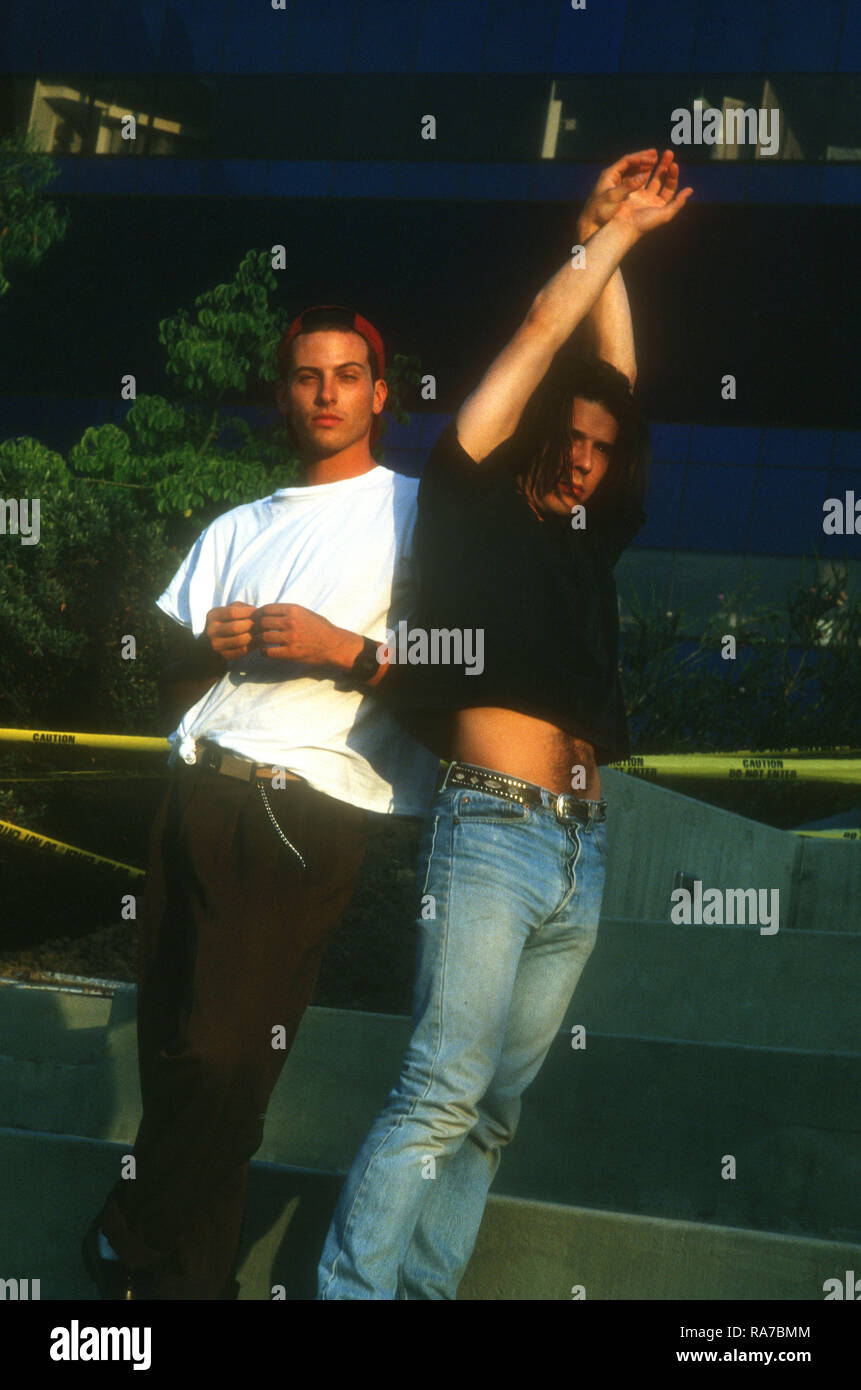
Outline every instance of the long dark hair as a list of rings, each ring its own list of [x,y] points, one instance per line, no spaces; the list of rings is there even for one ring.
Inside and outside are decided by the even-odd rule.
[[[617,421],[618,431],[607,472],[587,505],[590,515],[635,511],[643,505],[647,488],[650,459],[648,428],[624,374],[609,363],[596,357],[576,356],[567,344],[555,357],[549,371],[528,402],[516,432],[518,465],[515,471],[524,490],[537,498],[553,490],[570,468],[573,445],[572,426],[573,403],[576,397],[601,404]]]

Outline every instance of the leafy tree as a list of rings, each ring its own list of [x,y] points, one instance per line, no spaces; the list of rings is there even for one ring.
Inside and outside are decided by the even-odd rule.
[[[0,443],[0,496],[40,500],[39,544],[26,545],[13,535],[6,535],[0,569],[0,649],[4,653],[0,713],[5,724],[53,728],[134,729],[141,713],[152,705],[159,657],[159,624],[152,601],[176,568],[176,555],[166,543],[164,521],[151,521],[138,507],[135,494],[125,489],[95,489],[79,484],[60,455],[31,438],[19,438]],[[121,638],[130,633],[136,637],[136,659],[123,660]]]
[[[179,384],[178,399],[143,394],[133,401],[123,423],[87,428],[66,459],[32,438],[11,439],[0,447],[0,495],[6,498],[41,498],[40,545],[6,544],[0,582],[0,641],[5,659],[0,711],[4,720],[53,727],[154,731],[155,683],[161,659],[160,624],[152,605],[202,526],[223,510],[264,495],[294,479],[297,461],[280,417],[255,429],[235,408],[239,402],[266,390],[277,378],[277,349],[284,318],[269,302],[278,282],[266,251],[246,254],[233,281],[198,295],[192,315],[183,309],[160,324],[160,340],[167,352],[167,372]],[[403,392],[419,380],[417,358],[396,357],[387,375],[394,412],[404,422]],[[128,633],[136,637],[137,658],[123,661],[120,641]]]
[[[258,395],[278,379],[277,346],[284,327],[283,315],[271,307],[270,297],[279,285],[268,251],[252,250],[242,260],[233,281],[197,296],[194,316],[184,309],[160,323],[160,341],[167,351],[167,372],[180,386],[180,399],[171,402],[159,395],[142,395],[133,402],[122,426],[108,424],[87,429],[68,457],[71,467],[80,476],[141,491],[141,504],[157,514],[211,519],[219,510],[252,500],[294,480],[298,461],[281,417],[256,430],[234,409],[238,399]],[[420,380],[418,358],[396,355],[385,376],[390,390],[388,407],[402,423],[408,418],[403,403],[405,390]]]
[[[68,226],[68,210],[62,210],[52,201],[44,196],[44,189],[59,173],[57,162],[37,150],[33,140],[26,131],[18,131],[0,142],[0,296],[5,295],[11,287],[6,271],[16,264],[31,267],[38,265],[52,245],[64,237]]]
[[[754,604],[755,588],[748,584],[720,597],[720,607],[694,629],[681,612],[665,613],[654,595],[648,607],[630,595],[629,615],[622,632],[623,680],[637,753],[857,745],[861,716],[861,601],[849,594],[847,567],[838,565],[810,581],[802,564],[800,578],[787,593],[784,608]],[[723,635],[736,637],[736,659],[720,659]]]

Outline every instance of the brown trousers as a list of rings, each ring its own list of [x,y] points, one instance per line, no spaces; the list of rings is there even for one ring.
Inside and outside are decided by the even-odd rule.
[[[237,1256],[249,1160],[261,1143],[267,1103],[313,991],[324,950],[349,900],[365,854],[365,813],[294,781],[277,791],[264,784],[272,813],[307,865],[282,843],[268,816],[257,785],[179,765],[152,831],[149,866],[140,922],[138,1041],[143,1115],[135,1145],[136,1177],[116,1182],[102,1214],[102,1229],[125,1265],[146,1273],[147,1295],[167,1299],[215,1299],[222,1295]],[[283,1025],[287,1047],[273,1047],[273,1030]]]

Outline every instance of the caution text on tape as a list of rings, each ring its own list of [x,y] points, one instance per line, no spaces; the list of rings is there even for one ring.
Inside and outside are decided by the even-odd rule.
[[[750,782],[781,781],[785,782],[812,781],[845,784],[861,784],[861,759],[834,759],[753,755],[741,757],[736,754],[668,755],[636,756],[610,765],[613,769],[643,778],[656,779],[662,776],[703,778],[721,778]]]
[[[41,746],[112,748],[136,751],[167,752],[169,748],[168,740],[164,738],[122,735],[2,728],[0,732],[0,742],[30,743]]]

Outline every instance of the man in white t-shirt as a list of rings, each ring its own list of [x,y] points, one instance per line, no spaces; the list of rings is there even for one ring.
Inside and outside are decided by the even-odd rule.
[[[181,638],[168,678],[172,699],[184,713],[171,739],[172,780],[154,828],[141,922],[138,1028],[143,1117],[135,1146],[135,1181],[118,1181],[83,1242],[86,1265],[104,1298],[231,1298],[249,1160],[261,1143],[266,1105],[313,990],[322,954],[351,895],[363,857],[366,813],[421,814],[430,799],[437,760],[407,735],[373,693],[388,671],[376,655],[389,630],[412,613],[411,555],[418,482],[377,465],[371,453],[386,397],[383,344],[375,328],[352,310],[322,305],[297,317],[280,343],[278,400],[302,461],[301,483],[221,515],[203,532],[158,603]]]

